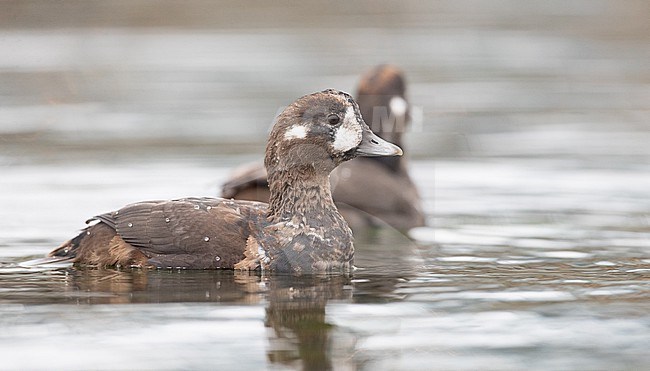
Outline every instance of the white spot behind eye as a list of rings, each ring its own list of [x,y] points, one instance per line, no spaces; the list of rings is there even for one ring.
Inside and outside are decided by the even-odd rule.
[[[284,139],[286,140],[297,139],[301,139],[305,138],[307,133],[307,129],[305,126],[299,125],[295,125],[285,132]]]
[[[358,121],[353,107],[351,105],[347,110],[342,124],[336,131],[334,137],[334,141],[332,144],[333,150],[340,152],[345,152],[359,145],[362,138],[362,129]]]
[[[390,100],[389,105],[390,109],[393,115],[398,116],[404,116],[406,113],[408,106],[408,104],[404,98],[397,96],[395,96]]]

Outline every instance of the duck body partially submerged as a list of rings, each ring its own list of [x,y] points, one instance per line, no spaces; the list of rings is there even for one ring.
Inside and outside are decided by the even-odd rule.
[[[93,217],[90,221],[94,223],[50,253],[50,258],[71,261],[78,265],[109,267],[148,267],[155,268],[264,270],[281,272],[302,273],[333,271],[347,271],[352,267],[354,252],[352,232],[332,201],[329,173],[340,164],[357,156],[391,156],[403,154],[400,148],[375,136],[362,119],[357,104],[348,94],[333,89],[300,97],[279,115],[270,134],[265,156],[265,165],[269,180],[270,198],[269,203],[218,198],[187,198],[175,200],[138,202],[114,211]]]

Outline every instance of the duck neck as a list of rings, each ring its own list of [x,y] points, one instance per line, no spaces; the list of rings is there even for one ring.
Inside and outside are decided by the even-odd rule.
[[[269,169],[268,176],[270,190],[269,215],[273,222],[287,221],[296,218],[308,223],[314,219],[322,220],[322,216],[335,217],[339,215],[333,201],[330,187],[329,174],[315,171],[310,165],[303,168],[291,168],[291,171],[285,170]]]

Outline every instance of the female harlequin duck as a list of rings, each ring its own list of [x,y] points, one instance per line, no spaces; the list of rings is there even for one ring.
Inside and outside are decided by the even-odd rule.
[[[332,89],[300,97],[277,117],[266,148],[265,162],[270,188],[270,204],[214,198],[191,198],[168,201],[155,201],[134,203],[116,211],[100,215],[90,219],[98,222],[50,253],[49,257],[73,262],[79,265],[104,266],[123,266],[171,268],[264,270],[297,273],[350,270],[354,251],[351,231],[332,201],[329,173],[340,164],[357,156],[402,156],[401,148],[377,137],[363,121],[358,106],[348,94]]]
[[[377,219],[403,231],[425,225],[425,220],[420,197],[416,187],[409,175],[404,157],[362,157],[343,164],[333,171],[331,178],[333,198],[341,214],[354,231],[377,225]],[[409,120],[409,106],[405,96],[406,84],[402,73],[397,67],[389,65],[380,65],[373,68],[363,75],[358,85],[357,100],[362,116],[371,129],[385,139],[402,147],[402,134],[406,131]],[[269,191],[266,172],[261,161],[241,166],[222,187],[222,197],[269,202]]]

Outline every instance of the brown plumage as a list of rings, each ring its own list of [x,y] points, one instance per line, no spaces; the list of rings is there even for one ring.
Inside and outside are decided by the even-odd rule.
[[[340,212],[354,231],[385,222],[401,231],[424,225],[425,221],[419,194],[409,175],[404,157],[361,157],[349,162],[344,163],[333,171],[331,178],[333,198]],[[402,72],[396,67],[389,65],[379,65],[364,74],[358,84],[357,99],[362,116],[371,129],[384,139],[402,147],[402,135],[407,129],[410,117],[408,104],[405,97],[406,85]],[[222,187],[222,197],[267,202],[270,196],[265,168],[259,163],[251,163],[236,169],[231,178]]]
[[[125,266],[200,269],[259,269],[297,273],[350,269],[354,252],[351,232],[332,201],[329,180],[329,173],[340,164],[356,156],[401,155],[400,148],[375,136],[363,121],[357,105],[349,95],[335,90],[328,90],[299,98],[279,115],[271,132],[264,162],[270,179],[270,204],[214,198],[189,198],[167,201],[153,201],[134,203],[116,211],[99,215],[89,220],[96,222],[49,254],[54,259],[72,261],[79,265],[104,266]]]

